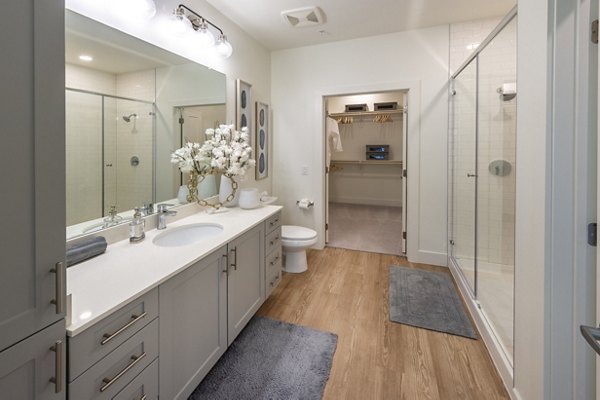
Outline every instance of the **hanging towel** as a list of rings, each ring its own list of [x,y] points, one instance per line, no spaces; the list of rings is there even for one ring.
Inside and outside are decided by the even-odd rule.
[[[326,120],[327,140],[327,166],[330,166],[332,150],[336,152],[342,152],[343,150],[339,129],[338,122],[334,119],[328,116]]]

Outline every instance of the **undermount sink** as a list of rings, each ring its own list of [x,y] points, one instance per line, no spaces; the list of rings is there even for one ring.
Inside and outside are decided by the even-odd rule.
[[[223,231],[223,226],[215,223],[195,223],[173,228],[169,228],[165,231],[156,236],[153,240],[153,244],[163,247],[177,247],[191,245],[199,242],[203,240],[217,235]]]

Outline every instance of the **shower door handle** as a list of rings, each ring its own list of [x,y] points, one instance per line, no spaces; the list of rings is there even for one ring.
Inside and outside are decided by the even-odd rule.
[[[467,173],[467,177],[477,177],[477,174],[473,174]]]
[[[596,351],[596,353],[600,355],[600,345],[597,343],[600,339],[600,328],[596,328],[591,326],[580,325],[580,329],[583,336],[591,347]]]

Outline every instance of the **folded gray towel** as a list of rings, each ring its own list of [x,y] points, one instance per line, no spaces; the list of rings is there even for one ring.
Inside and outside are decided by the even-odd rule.
[[[107,247],[107,243],[105,238],[101,236],[96,237],[84,240],[72,245],[68,246],[66,250],[66,262],[68,267],[98,255],[104,253]]]

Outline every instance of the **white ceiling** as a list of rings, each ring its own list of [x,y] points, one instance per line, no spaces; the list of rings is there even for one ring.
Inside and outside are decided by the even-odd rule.
[[[470,20],[501,16],[507,13],[516,4],[516,0],[311,0],[263,0],[259,1],[237,0],[207,0],[210,4],[237,24],[250,35],[271,50],[290,48],[377,35]],[[317,27],[292,28],[281,16],[282,11],[318,5],[326,15],[326,24]],[[320,30],[325,30],[327,34],[320,34]]]

